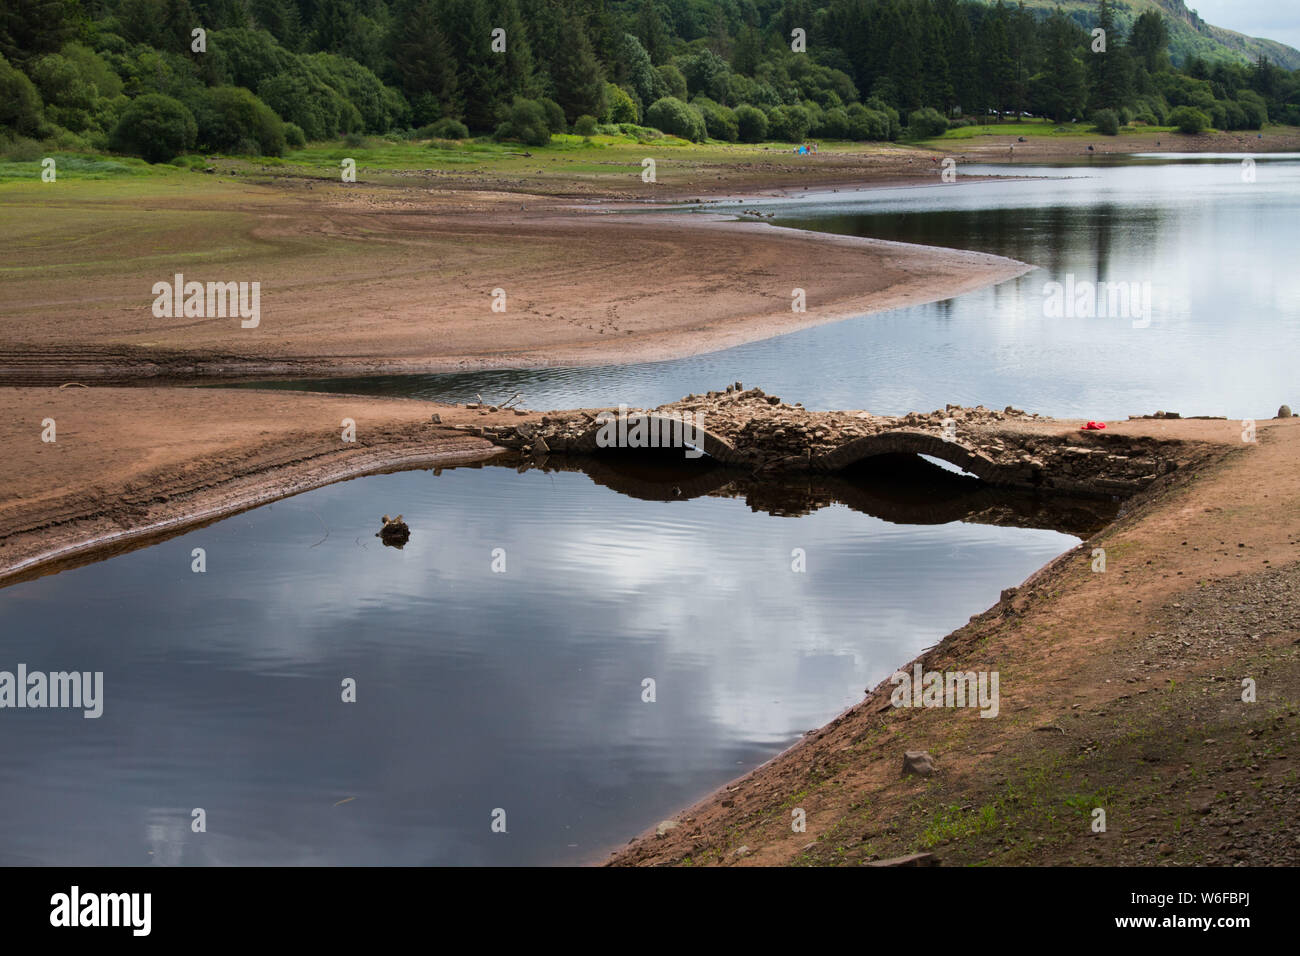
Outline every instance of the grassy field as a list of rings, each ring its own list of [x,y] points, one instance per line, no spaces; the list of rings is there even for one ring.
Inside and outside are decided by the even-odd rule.
[[[909,143],[820,141],[818,156],[795,157],[792,143],[739,144],[716,141],[693,143],[670,136],[596,135],[588,138],[563,133],[541,148],[497,142],[486,137],[462,140],[413,140],[384,136],[365,137],[351,145],[341,140],[313,143],[280,157],[184,156],[153,166],[138,158],[51,151],[29,142],[23,150],[0,151],[0,190],[41,183],[42,159],[49,155],[56,160],[58,183],[136,181],[156,184],[165,192],[172,183],[194,183],[204,172],[256,181],[274,177],[339,181],[342,160],[354,159],[359,181],[382,185],[405,185],[414,174],[462,187],[500,188],[506,185],[540,193],[648,192],[642,183],[643,161],[654,158],[656,183],[661,186],[720,185],[720,180],[747,180],[750,187],[770,173],[831,175],[839,165],[852,180],[856,169],[903,163],[918,150],[932,152],[980,146],[981,142],[1023,138],[1035,148],[1066,155],[1088,143],[1110,152],[1141,151],[1162,140],[1166,147],[1236,149],[1257,138],[1253,130],[1235,134],[1210,131],[1193,138],[1168,127],[1123,127],[1118,136],[1102,136],[1090,123],[1060,124],[1032,121],[959,127],[932,139]],[[1271,149],[1295,150],[1300,129],[1270,126],[1263,133]]]
[[[969,126],[951,129],[930,142],[946,142],[956,140],[967,140],[985,136],[1030,136],[1060,138],[1095,138],[1101,135],[1091,123],[1056,124],[1038,121]],[[1123,126],[1117,139],[1127,135],[1146,135],[1156,133],[1173,133],[1174,126]]]
[[[471,178],[586,180],[598,185],[620,180],[639,181],[645,158],[656,159],[656,179],[667,184],[689,176],[701,166],[739,164],[794,158],[792,143],[735,144],[722,142],[692,143],[669,135],[647,140],[626,136],[599,136],[555,135],[549,145],[537,148],[487,139],[413,141],[374,135],[353,146],[340,141],[314,143],[279,157],[180,157],[170,163],[151,166],[139,159],[50,152],[57,163],[59,181],[135,177],[163,177],[211,168],[223,173],[234,170],[255,176],[264,171],[282,175],[336,179],[344,159],[354,159],[360,176],[420,172]],[[0,159],[0,183],[40,180],[42,156],[24,156],[20,159]],[[886,143],[822,142],[821,154],[861,154],[895,151],[900,147]]]

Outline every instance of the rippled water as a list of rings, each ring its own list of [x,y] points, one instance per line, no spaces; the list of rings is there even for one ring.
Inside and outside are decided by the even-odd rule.
[[[489,468],[405,472],[344,482],[248,512],[137,551],[0,590],[4,631],[2,669],[103,671],[105,701],[98,720],[56,710],[0,710],[0,864],[425,863],[548,863],[591,860],[782,749],[862,697],[863,692],[1077,539],[1051,530],[961,523],[897,525],[834,503],[798,519],[754,511],[742,497],[656,501],[641,475],[601,474],[602,484],[631,485],[643,498],[620,495],[581,473]],[[373,534],[383,511],[401,512],[414,531],[405,549],[385,548]],[[880,511],[910,500],[868,483],[842,495]],[[987,519],[1000,504],[977,496],[969,506]],[[356,679],[356,703],[341,702],[341,681]],[[508,833],[491,833],[491,814],[504,808]],[[206,833],[190,831],[194,807],[206,811]],[[206,549],[206,573],[192,572],[194,548]],[[806,552],[807,572],[790,570],[795,547]],[[656,680],[656,702],[642,702],[644,678]],[[493,572],[494,549],[504,549],[505,572]]]
[[[1244,182],[1240,157],[1196,157],[1175,164],[1164,157],[1131,165],[1023,166],[1018,173],[1047,178],[821,194],[782,200],[746,200],[737,209],[760,208],[785,225],[1003,254],[1040,267],[1021,278],[945,301],[839,322],[690,359],[621,367],[569,368],[428,376],[397,376],[296,384],[377,394],[406,394],[452,401],[503,400],[520,390],[531,408],[651,406],[741,380],[812,408],[865,408],[884,415],[939,408],[949,402],[998,408],[1009,404],[1056,416],[1107,418],[1164,410],[1234,417],[1271,417],[1281,403],[1297,404],[1295,358],[1300,352],[1300,272],[1293,263],[1300,244],[1300,156],[1258,156],[1252,182]],[[1069,276],[1081,281],[1150,283],[1152,307],[1149,327],[1133,328],[1133,318],[1048,318],[1044,313],[1043,284]],[[817,278],[793,276],[789,284],[805,287],[815,310]],[[1006,174],[1007,167],[962,166],[962,175]]]

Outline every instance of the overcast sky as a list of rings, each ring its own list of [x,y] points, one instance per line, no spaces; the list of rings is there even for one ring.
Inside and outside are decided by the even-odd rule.
[[[1194,10],[1209,23],[1251,36],[1280,41],[1294,48],[1300,49],[1300,5],[1294,0],[1205,0],[1185,0],[1189,8]]]

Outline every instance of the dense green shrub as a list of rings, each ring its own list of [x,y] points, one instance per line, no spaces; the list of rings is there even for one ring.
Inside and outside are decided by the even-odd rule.
[[[884,134],[881,138],[892,141],[897,140],[902,134],[902,127],[899,112],[878,96],[873,96],[865,100],[863,105],[868,111],[880,114],[880,116],[873,118],[872,122],[878,125],[883,124]],[[850,107],[849,111],[852,118],[855,111]]]
[[[948,129],[947,119],[933,107],[926,107],[909,113],[908,120],[908,126],[909,134],[912,139],[929,139],[940,135]]]
[[[801,106],[778,106],[768,112],[768,134],[771,139],[794,143],[799,143],[806,139],[811,125],[808,111]]]
[[[1120,118],[1116,111],[1108,109],[1102,109],[1093,113],[1092,118],[1093,125],[1097,132],[1103,135],[1113,136],[1118,135],[1120,127]]]
[[[678,99],[684,99],[687,95],[687,81],[681,70],[671,64],[664,64],[657,68],[660,90],[663,91],[659,98],[668,97],[674,97]]]
[[[162,163],[193,147],[196,141],[197,129],[195,118],[187,107],[177,100],[160,94],[145,94],[130,102],[112,133],[112,147],[118,151],[140,156],[150,163]]]
[[[612,84],[606,84],[606,96],[607,110],[604,119],[611,123],[637,123],[639,119],[639,108],[636,102],[628,92],[621,88]]]
[[[34,134],[40,131],[42,124],[42,100],[35,86],[26,75],[11,65],[0,54],[0,125],[21,133]]]
[[[846,108],[850,126],[850,138],[859,141],[893,141],[901,135],[901,127],[897,112],[886,106],[874,97],[865,104],[855,103]]]
[[[131,97],[146,93],[159,93],[184,101],[187,93],[202,88],[196,63],[188,58],[169,51],[159,51],[142,48],[132,57],[125,60],[118,66],[124,82],[124,92]]]
[[[345,102],[352,105],[360,115],[364,130],[373,133],[385,132],[408,118],[410,114],[409,106],[400,92],[384,84],[370,69],[351,59],[331,53],[317,53],[302,59],[307,69],[335,90]]]
[[[464,124],[452,117],[444,117],[416,131],[416,138],[427,139],[461,140],[469,138],[469,130]]]
[[[276,112],[246,89],[235,87],[213,87],[187,99],[198,128],[197,144],[205,150],[235,154],[281,156],[285,148],[284,124]]]
[[[1244,115],[1244,123],[1242,128],[1258,130],[1262,128],[1268,120],[1267,107],[1262,97],[1253,90],[1241,90],[1238,94],[1237,102]]]
[[[814,125],[811,132],[816,136],[833,139],[846,139],[850,137],[850,125],[847,111],[842,107],[835,107],[825,111],[816,125]]]
[[[515,97],[511,105],[501,110],[501,119],[493,136],[499,140],[517,140],[532,146],[544,146],[550,142],[551,132],[544,107],[539,102],[521,97]]]
[[[669,96],[661,98],[653,103],[646,113],[646,122],[665,133],[696,142],[702,141],[706,136],[706,132],[704,120],[700,113],[678,98]]]
[[[589,115],[582,115],[575,120],[572,130],[575,134],[585,137],[589,137],[596,134],[597,130],[597,122],[595,118]]]
[[[363,129],[364,122],[357,108],[314,72],[296,65],[291,71],[275,75],[263,81],[258,90],[259,97],[285,120],[300,126],[308,139],[314,141],[334,138],[340,134]]]
[[[1223,101],[1224,121],[1220,128],[1230,130],[1238,130],[1245,129],[1247,121],[1246,113],[1236,101]]]
[[[284,135],[287,148],[299,149],[304,148],[307,142],[304,132],[300,127],[293,123],[289,122],[284,124]]]
[[[541,106],[544,112],[546,125],[551,134],[562,134],[566,132],[567,126],[564,111],[560,105],[552,99],[542,98],[537,101]]]
[[[755,143],[765,141],[768,135],[768,123],[766,115],[759,109],[751,105],[746,104],[737,107],[734,113],[737,123],[739,141],[747,143]]]
[[[697,109],[704,119],[707,135],[714,139],[735,142],[738,138],[738,126],[734,111],[706,97],[700,96],[690,104]]]
[[[23,136],[17,136],[11,139],[0,136],[0,158],[16,162],[35,162],[48,154],[48,148],[39,141]]]
[[[1210,117],[1200,110],[1184,105],[1173,109],[1169,116],[1169,122],[1181,132],[1188,134],[1198,134],[1210,126],[1211,121]]]

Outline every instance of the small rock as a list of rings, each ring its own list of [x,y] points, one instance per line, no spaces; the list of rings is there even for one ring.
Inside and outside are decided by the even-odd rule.
[[[747,845],[743,845],[732,851],[732,855],[736,857],[743,857],[748,855],[751,851]]]
[[[433,413],[431,417],[431,423],[436,424],[441,424],[442,421],[439,413]]]
[[[549,454],[550,448],[543,436],[538,435],[533,442],[531,449],[533,456],[540,457]]]
[[[1291,409],[1288,405],[1284,404],[1280,406],[1276,418],[1288,418],[1293,417]]]
[[[679,824],[675,821],[671,820],[665,820],[658,824],[656,828],[656,837],[662,837],[672,830],[678,828]]]
[[[906,751],[904,755],[902,770],[903,775],[913,774],[923,777],[931,776],[934,772],[933,757],[925,751]]]
[[[387,515],[383,515],[381,530],[376,534],[384,544],[395,546],[399,548],[409,540],[410,534],[409,526],[403,521],[403,516],[399,514],[396,518],[391,518]]]

